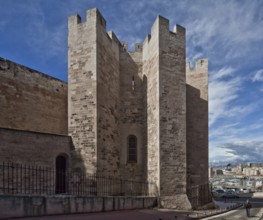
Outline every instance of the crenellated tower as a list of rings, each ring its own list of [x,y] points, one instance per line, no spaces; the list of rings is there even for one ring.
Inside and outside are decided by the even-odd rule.
[[[185,29],[177,24],[172,33],[169,29],[169,20],[162,17],[158,16],[151,30],[151,34],[144,40],[143,55],[143,71],[147,78],[147,103],[148,151],[148,177],[149,181],[153,181],[157,183],[162,206],[172,208],[181,208],[185,209],[192,208],[186,195],[187,177],[186,138],[186,109],[185,66]]]
[[[68,38],[68,82],[69,86],[68,93],[68,106],[69,110],[68,117],[69,135],[72,137],[75,148],[73,155],[73,167],[83,169],[88,173],[99,173],[104,175],[119,176],[119,121],[118,117],[119,113],[119,49],[120,43],[113,32],[106,33],[106,21],[97,9],[92,9],[87,11],[87,20],[83,24],[79,15],[74,15],[69,18],[68,27],[69,31]]]
[[[153,25],[151,31],[142,44],[135,44],[135,51],[128,51],[127,43],[120,42],[113,32],[106,32],[106,21],[97,9],[87,10],[87,21],[83,23],[78,15],[69,16],[68,53],[68,69],[69,73],[68,92],[68,118],[69,134],[72,138],[74,146],[72,153],[72,169],[82,169],[89,173],[98,173],[104,175],[154,183],[156,187],[148,190],[154,191],[159,197],[160,204],[166,208],[188,209],[192,207],[187,195],[187,188],[196,184],[207,183],[208,164],[207,91],[207,60],[203,59],[197,62],[195,69],[191,69],[185,62],[185,29],[179,25],[175,26],[173,31],[169,31],[169,20],[158,15]]]

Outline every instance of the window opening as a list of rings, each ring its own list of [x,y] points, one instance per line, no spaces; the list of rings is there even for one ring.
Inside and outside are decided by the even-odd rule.
[[[128,162],[137,162],[137,140],[136,136],[132,135],[131,134],[128,138]]]
[[[57,156],[56,161],[56,191],[55,189],[56,194],[65,193],[66,193],[66,158],[63,156]]]
[[[133,75],[132,80],[132,90],[134,93],[135,87],[135,80]]]

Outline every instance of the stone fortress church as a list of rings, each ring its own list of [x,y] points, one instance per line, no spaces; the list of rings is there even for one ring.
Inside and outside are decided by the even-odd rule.
[[[208,62],[205,58],[197,60],[193,69],[186,62],[186,44],[185,29],[179,25],[175,26],[173,31],[169,31],[169,20],[158,15],[149,34],[141,44],[135,44],[135,50],[130,52],[126,43],[120,42],[114,33],[106,31],[106,21],[97,9],[87,10],[87,19],[83,23],[78,15],[70,16],[68,20],[68,83],[59,80],[31,69],[4,59],[0,58],[0,161],[7,161],[45,166],[56,167],[58,159],[70,170],[80,170],[87,173],[97,173],[107,176],[155,183],[163,207],[192,208],[188,199],[187,188],[192,186],[208,184]]]

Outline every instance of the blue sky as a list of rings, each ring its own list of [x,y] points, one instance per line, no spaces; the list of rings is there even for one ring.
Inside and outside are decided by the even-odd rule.
[[[7,0],[0,0],[0,56],[63,80],[67,81],[67,17],[78,12],[85,21],[85,13],[87,9],[97,6],[107,21],[107,29],[114,31],[120,40],[128,42],[131,49],[135,42],[142,42],[148,33],[157,15],[161,15],[169,19],[171,29],[177,23],[187,28],[187,58],[192,64],[195,59],[205,57],[209,59],[209,152],[210,162],[227,161],[262,161],[263,143],[263,29],[263,0],[257,0],[138,0]]]

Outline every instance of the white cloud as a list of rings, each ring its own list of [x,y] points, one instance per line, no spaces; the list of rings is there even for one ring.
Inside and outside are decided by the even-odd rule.
[[[231,107],[231,102],[234,100],[238,97],[238,92],[241,86],[241,79],[238,77],[232,78],[226,81],[222,80],[222,77],[228,75],[228,76],[232,75],[235,70],[233,68],[229,67],[224,67],[218,71],[213,73],[209,81],[209,122],[210,126],[212,125],[219,119],[226,116],[229,111]]]
[[[214,149],[210,149],[210,153],[209,158],[210,156],[210,161],[214,162],[215,164],[215,162],[226,161],[232,161],[236,158],[231,151],[227,151],[226,149],[220,148],[212,148]]]
[[[214,63],[228,62],[237,58],[244,58],[243,63],[252,58],[247,56],[248,53],[254,53],[259,47],[255,44],[262,42],[263,28],[263,15],[256,13],[259,6],[257,1],[232,1],[205,1],[200,4],[195,4],[189,5],[189,16],[186,24],[187,30],[189,53],[193,53],[199,48],[203,49],[205,54],[212,58]]]
[[[220,147],[221,149],[228,153],[226,156],[228,160],[238,161],[243,162],[241,161],[247,162],[252,161],[257,162],[262,161],[262,158],[261,153],[263,150],[263,140],[258,140],[260,141],[238,141],[230,143],[227,143]]]
[[[221,162],[221,163],[226,161],[237,162],[258,162],[262,161],[261,153],[263,150],[263,140],[258,140],[254,141],[239,141],[226,143],[213,148],[210,151],[210,161],[213,162]]]
[[[221,79],[228,76],[233,76],[233,72],[235,72],[235,69],[231,67],[223,67],[223,68],[219,70],[219,71],[215,73],[213,72],[212,71],[210,80],[214,80]]]
[[[256,71],[252,77],[252,81],[255,82],[259,81],[263,81],[263,69]]]
[[[241,119],[243,117],[252,112],[256,109],[257,105],[257,103],[255,103],[251,102],[253,103],[248,103],[245,105],[244,106],[240,105],[231,107],[228,112],[225,113],[226,117],[235,117],[235,116]]]
[[[231,142],[241,140],[241,136],[243,140],[247,140],[245,141],[260,139],[261,135],[256,133],[257,131],[262,130],[263,126],[263,119],[259,119],[254,122],[247,123],[243,122],[243,123],[239,121],[234,123],[230,123],[227,121],[225,122],[226,124],[216,127],[210,130],[209,136],[211,140],[209,143],[215,147],[219,144],[223,144],[227,142]]]
[[[209,156],[211,162],[216,161],[243,161],[247,160],[248,161],[259,160],[259,157],[256,158],[254,154],[255,148],[256,148],[257,153],[260,153],[259,149],[263,150],[262,127],[263,129],[263,119],[259,119],[254,122],[250,123],[244,122],[240,122],[219,126],[210,130],[210,134],[209,135],[210,139],[209,143],[210,149]]]

